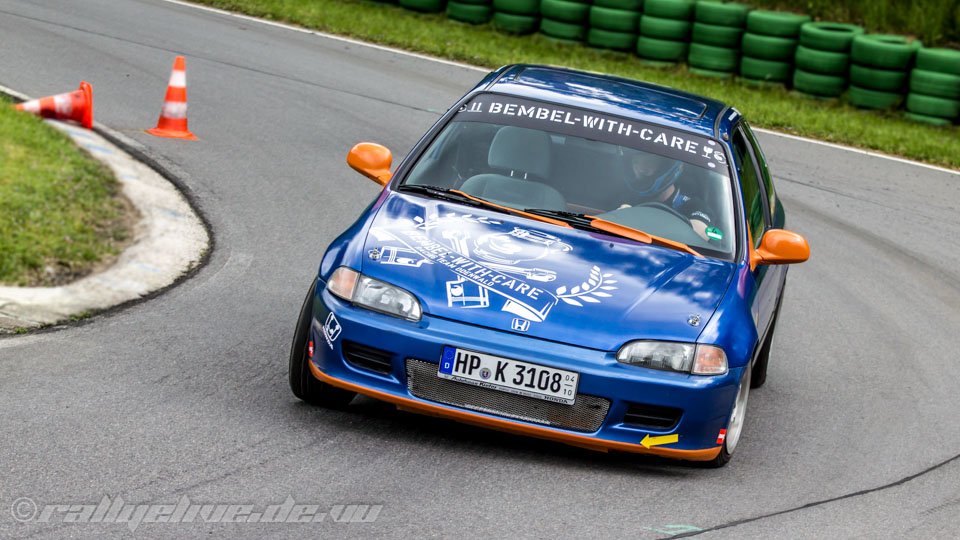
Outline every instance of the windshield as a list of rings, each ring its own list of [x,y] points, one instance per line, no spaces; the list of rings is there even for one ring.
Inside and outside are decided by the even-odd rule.
[[[726,160],[720,145],[709,139],[648,124],[540,102],[483,93],[461,108],[414,165],[403,184],[455,189],[472,196],[515,209],[584,214],[688,245],[706,255],[731,259],[735,250],[732,195]]]

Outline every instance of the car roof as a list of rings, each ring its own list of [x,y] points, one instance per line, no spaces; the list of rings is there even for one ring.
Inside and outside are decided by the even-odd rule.
[[[720,101],[667,87],[614,76],[542,65],[515,64],[503,67],[489,74],[474,90],[517,96],[594,110],[712,137],[727,139],[729,132],[739,119],[740,113]]]

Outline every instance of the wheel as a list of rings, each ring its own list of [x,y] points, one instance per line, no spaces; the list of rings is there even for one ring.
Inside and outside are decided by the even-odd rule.
[[[743,34],[742,45],[742,54],[755,58],[769,60],[793,62],[797,45],[796,39],[783,37],[769,36],[748,32]]]
[[[960,76],[944,73],[919,69],[912,69],[910,77],[909,90],[913,92],[930,96],[951,99],[960,99]]]
[[[886,92],[892,92],[899,93],[904,87],[907,81],[908,72],[902,71],[881,69],[862,66],[854,63],[850,67],[850,80],[851,84],[862,88]]]
[[[580,3],[564,0],[543,0],[540,9],[543,17],[562,22],[575,23],[582,23],[587,20],[590,8],[589,4]]]
[[[848,98],[849,102],[856,107],[872,109],[891,109],[897,107],[902,100],[903,96],[897,92],[887,92],[872,90],[852,85],[849,87]]]
[[[637,39],[636,34],[630,33],[616,32],[608,31],[596,28],[592,28],[588,30],[586,42],[589,46],[609,49],[623,51],[631,50]]]
[[[690,20],[693,14],[695,3],[691,0],[646,0],[643,7],[643,14],[655,17],[683,20]]]
[[[637,54],[643,59],[657,61],[675,63],[682,61],[686,58],[689,46],[685,41],[662,40],[640,36],[636,45]]]
[[[444,0],[399,0],[399,5],[407,9],[429,13],[440,12],[444,10],[446,1]]]
[[[746,27],[749,32],[764,35],[791,38],[795,38],[799,35],[802,25],[811,21],[811,16],[787,12],[760,10],[753,10],[748,13],[746,19]]]
[[[590,8],[589,17],[589,23],[591,27],[597,28],[605,30],[635,34],[640,16],[637,12],[631,11],[613,9],[594,6]]]
[[[506,33],[517,34],[527,34],[535,32],[539,25],[539,18],[535,16],[517,15],[501,12],[495,12],[493,18],[493,24],[499,30]]]
[[[849,55],[845,53],[817,50],[800,45],[796,50],[795,61],[797,68],[806,71],[819,74],[840,76],[846,78],[849,69]]]
[[[914,93],[910,93],[907,97],[906,108],[911,113],[947,119],[956,119],[960,114],[960,101],[929,96]]]
[[[734,2],[726,3],[700,1],[696,3],[695,14],[695,20],[700,23],[728,27],[743,28],[745,24],[747,15],[752,8],[747,5]]]
[[[720,452],[714,460],[706,463],[708,467],[718,468],[727,464],[731,459],[737,448],[746,416],[752,373],[751,369],[745,368],[739,384],[737,393],[726,430],[726,434]]]
[[[792,72],[792,65],[788,62],[759,59],[743,56],[740,65],[740,75],[745,78],[760,81],[767,81],[783,83],[789,80]]]
[[[311,372],[309,367],[310,329],[312,319],[316,282],[311,286],[301,308],[290,352],[288,372],[291,390],[296,397],[310,404],[324,406],[330,408],[342,408],[349,404],[356,394],[330,385],[317,380]]]
[[[863,28],[853,24],[829,22],[810,22],[802,25],[799,40],[802,46],[822,51],[828,51],[848,53],[854,36],[865,33]]]
[[[549,37],[559,39],[579,42],[584,40],[587,30],[581,23],[569,23],[543,18],[540,24],[540,32]]]
[[[495,11],[500,12],[504,12],[516,15],[520,15],[535,16],[539,14],[540,8],[540,2],[537,0],[493,0],[492,4]]]
[[[488,5],[477,5],[450,1],[447,6],[447,17],[451,19],[471,24],[483,24],[490,20],[492,13],[492,8]]]
[[[691,26],[690,21],[650,16],[645,14],[640,19],[639,31],[642,36],[658,39],[664,39],[678,41],[686,41],[689,37]]]
[[[737,71],[740,57],[738,50],[734,49],[718,47],[693,43],[690,48],[688,63],[691,67],[719,72],[733,73]]]
[[[741,42],[743,32],[743,28],[728,26],[722,26],[695,22],[692,28],[692,41],[696,43],[722,47],[739,49]]]
[[[854,37],[851,48],[851,60],[860,65],[892,70],[907,70],[917,51],[923,44],[918,40],[911,41],[903,36],[875,34],[867,34]]]
[[[794,73],[793,83],[793,87],[797,90],[806,94],[825,97],[837,97],[841,95],[847,87],[847,80],[844,76],[826,75],[797,69]]]
[[[916,60],[916,67],[919,69],[960,76],[960,51],[951,49],[937,48],[922,48],[917,51]]]

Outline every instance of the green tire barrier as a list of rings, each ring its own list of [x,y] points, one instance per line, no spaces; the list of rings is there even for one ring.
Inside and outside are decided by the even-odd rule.
[[[944,118],[930,116],[908,112],[904,115],[909,119],[915,121],[929,124],[935,126],[949,126],[953,123],[949,120]]]
[[[493,0],[456,0],[456,3],[462,4],[490,6]]]
[[[706,77],[728,79],[733,77],[733,73],[728,71],[721,71],[694,67],[690,67],[689,72],[699,76]]]
[[[918,69],[913,69],[910,76],[909,88],[910,92],[924,95],[949,99],[960,99],[960,75],[956,75]]]
[[[688,58],[688,64],[693,68],[712,71],[723,72],[731,74],[737,71],[739,63],[739,50],[712,46],[695,43],[691,43]]]
[[[612,31],[635,34],[640,16],[638,12],[617,9],[605,8],[594,5],[590,8],[589,17],[589,23],[591,27]]]
[[[853,24],[830,22],[809,22],[801,26],[799,41],[801,46],[822,51],[828,51],[848,53],[854,37],[863,34],[863,28]]]
[[[895,92],[887,92],[872,90],[855,86],[850,86],[848,94],[848,99],[851,104],[857,107],[872,109],[892,109],[899,105],[902,99],[902,94]]]
[[[657,39],[665,39],[679,41],[685,41],[689,38],[691,26],[690,22],[686,20],[671,19],[651,16],[644,14],[640,19],[639,31],[641,35]]]
[[[446,12],[448,18],[459,21],[472,24],[482,24],[489,21],[493,12],[492,7],[488,5],[470,4],[452,1],[447,4]]]
[[[549,18],[558,21],[572,23],[582,23],[587,20],[590,10],[590,4],[574,2],[566,0],[543,0],[540,6],[540,12],[543,17]]]
[[[806,47],[802,45],[796,48],[795,63],[797,68],[809,72],[846,77],[849,66],[849,55],[845,53],[818,50]]]
[[[811,21],[811,16],[785,12],[761,10],[754,10],[747,13],[746,24],[747,31],[756,34],[792,38],[796,38],[799,34],[802,25]]]
[[[798,69],[794,72],[793,81],[793,88],[801,92],[807,94],[824,97],[839,97],[847,89],[847,80],[845,76],[840,76],[810,72]]]
[[[399,5],[404,8],[416,11],[432,13],[436,12],[440,12],[444,10],[446,2],[446,0],[400,0]]]
[[[708,1],[700,1],[696,3],[694,19],[698,22],[710,25],[743,28],[746,22],[746,17],[751,8],[747,5],[733,2],[729,3],[723,3]]]
[[[646,37],[641,35],[636,43],[636,49],[637,53],[642,59],[660,62],[676,63],[684,60],[687,56],[689,48],[689,44],[683,41],[664,40]]]
[[[907,96],[906,108],[909,112],[926,116],[937,117],[948,119],[953,119],[960,116],[960,101],[953,99],[947,99],[912,93]]]
[[[917,51],[922,45],[920,41],[910,41],[904,36],[873,34],[855,36],[852,42],[851,51],[851,57],[853,62],[859,65],[894,70],[904,70],[909,67]]]
[[[518,15],[502,12],[495,12],[493,16],[493,25],[499,30],[507,33],[518,34],[528,34],[536,31],[539,25],[539,18],[535,16]]]
[[[594,6],[612,9],[640,12],[643,5],[643,0],[595,0],[593,3]]]
[[[766,60],[743,56],[740,65],[740,75],[747,79],[758,81],[766,81],[778,83],[783,83],[789,81],[794,68],[790,62],[776,61]]]
[[[645,0],[643,8],[643,14],[654,17],[684,20],[691,20],[696,3],[692,0]]]
[[[535,16],[539,14],[540,10],[540,1],[536,0],[492,0],[494,11],[507,13],[517,15]]]
[[[960,76],[960,51],[956,50],[939,48],[922,48],[917,51],[916,60],[916,68],[924,70],[956,75]]]
[[[901,92],[907,81],[907,73],[903,71],[889,70],[880,69],[861,66],[857,64],[851,64],[850,71],[850,78],[851,84],[866,89],[875,90],[885,92]]]
[[[569,23],[543,18],[540,23],[540,31],[547,36],[552,38],[579,42],[584,40],[586,36],[587,30],[582,24],[576,23]]]
[[[728,26],[724,26],[695,22],[692,27],[692,41],[698,43],[722,47],[739,49],[741,44],[743,29],[738,27]]]
[[[750,57],[769,60],[786,61],[793,61],[797,44],[796,39],[781,37],[764,35],[748,32],[743,34],[742,45],[743,54]]]
[[[625,51],[630,50],[633,48],[637,38],[636,34],[623,32],[615,32],[594,28],[590,28],[587,33],[587,44],[594,47]]]

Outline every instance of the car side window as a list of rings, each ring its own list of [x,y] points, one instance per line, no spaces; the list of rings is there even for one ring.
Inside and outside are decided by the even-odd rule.
[[[732,145],[737,158],[738,175],[740,179],[741,190],[743,194],[748,227],[755,247],[759,246],[761,238],[765,230],[767,221],[766,202],[756,162],[753,156],[752,151],[741,129],[738,128],[734,133]]]
[[[772,177],[769,172],[766,159],[756,137],[747,123],[743,121],[742,126],[747,139],[750,143],[760,171],[766,194],[768,201],[768,207],[772,214],[776,208],[776,193],[772,181]]]

